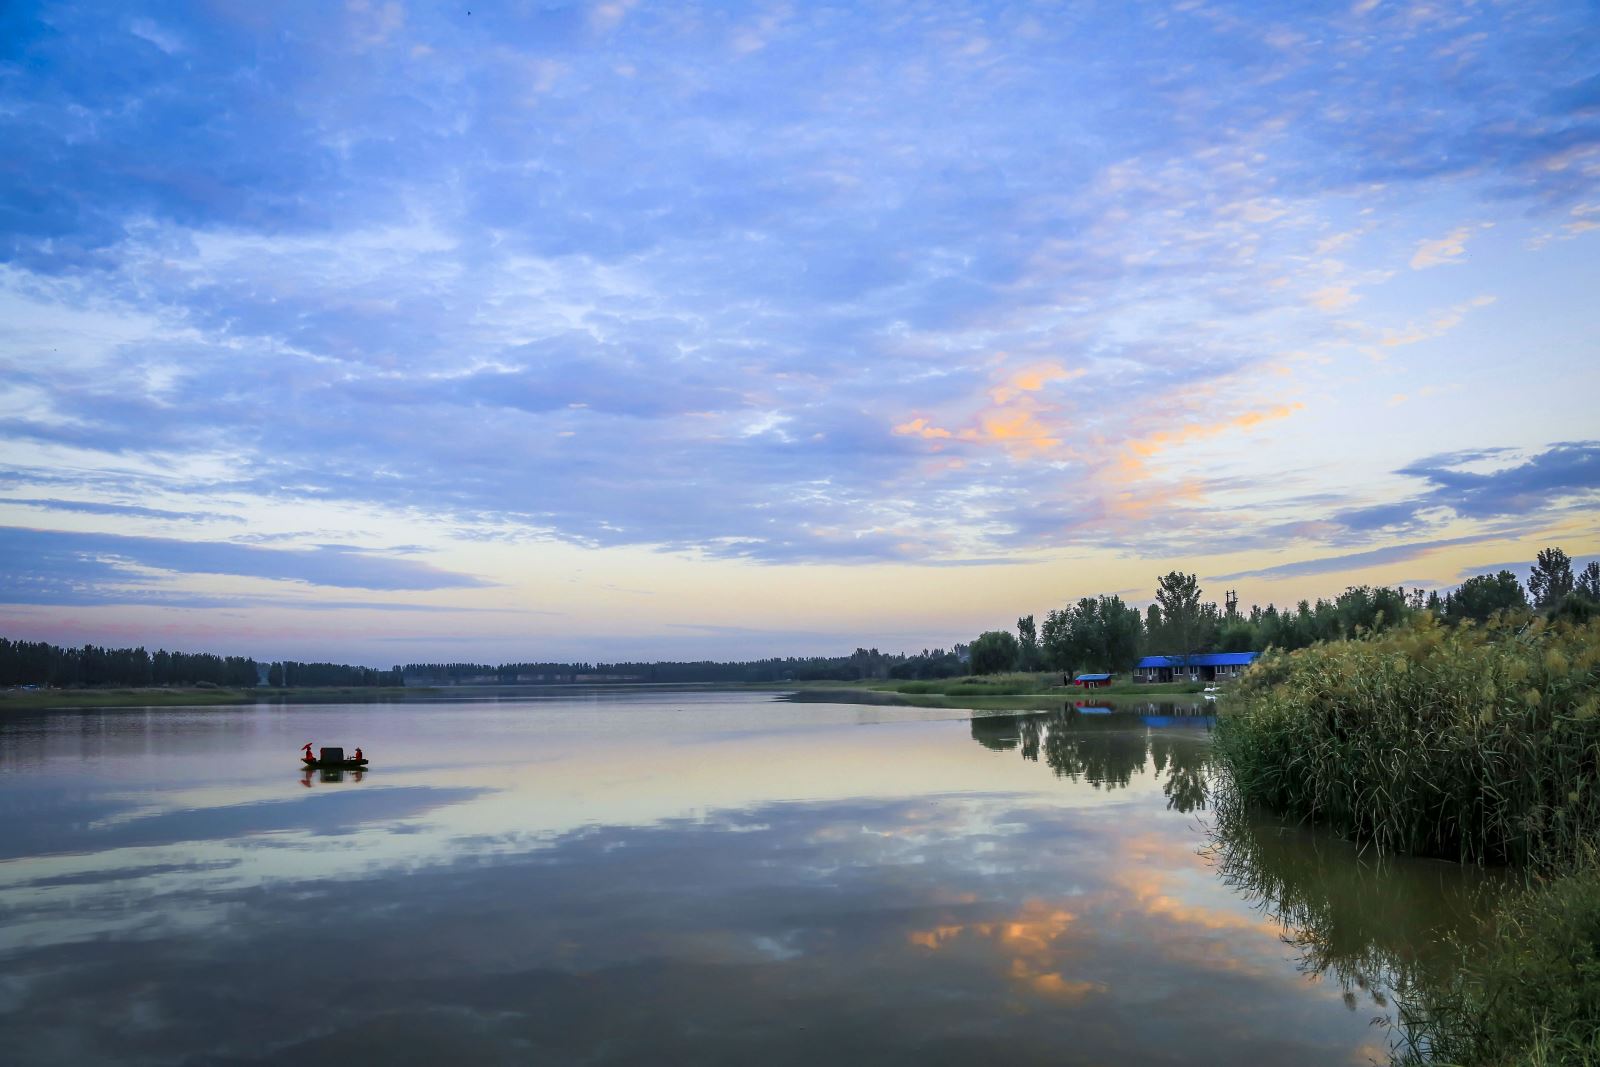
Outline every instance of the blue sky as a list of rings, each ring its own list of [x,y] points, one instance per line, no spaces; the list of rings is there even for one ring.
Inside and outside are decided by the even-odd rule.
[[[311,658],[725,656],[943,644],[1101,590],[1147,600],[1155,574],[1179,566],[1261,601],[1335,592],[1354,581],[1449,586],[1478,563],[1530,558],[1542,543],[1598,550],[1600,185],[1600,29],[1592,5],[1552,3],[719,5],[627,3],[426,5],[368,1],[274,5],[7,5],[0,39],[0,626],[16,637],[175,644]]]

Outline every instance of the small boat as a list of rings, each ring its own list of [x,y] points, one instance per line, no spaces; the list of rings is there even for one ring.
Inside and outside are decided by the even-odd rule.
[[[308,754],[302,757],[301,766],[307,769],[343,769],[358,770],[365,769],[370,761],[364,758],[346,758],[342,747],[321,747],[318,758],[312,758],[309,754],[309,745],[307,745]]]

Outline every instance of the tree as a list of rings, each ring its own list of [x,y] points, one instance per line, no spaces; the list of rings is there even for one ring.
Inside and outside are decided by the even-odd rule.
[[[1143,627],[1138,609],[1125,604],[1117,595],[1101,596],[1099,603],[1099,615],[1103,635],[1104,661],[1098,665],[1111,672],[1124,672],[1132,668],[1138,658],[1143,639]]]
[[[1052,610],[1047,613],[1041,635],[1041,653],[1045,666],[1053,670],[1065,672],[1071,670],[1071,619],[1070,610]]]
[[[1526,611],[1529,606],[1521,585],[1512,571],[1502,570],[1493,575],[1478,575],[1468,579],[1458,588],[1444,597],[1443,613],[1446,618],[1457,621],[1466,620],[1485,621],[1496,612]]]
[[[1016,638],[1007,631],[990,631],[982,634],[971,645],[972,672],[978,675],[997,673],[1010,670],[1017,661],[1019,648]]]
[[[1259,651],[1258,627],[1247,620],[1237,619],[1224,624],[1219,634],[1216,650],[1224,652],[1236,652]]]
[[[1528,592],[1535,608],[1541,611],[1554,610],[1576,588],[1570,559],[1561,548],[1552,547],[1540,550],[1528,581]]]
[[[1155,602],[1159,605],[1165,640],[1183,660],[1184,666],[1188,667],[1188,659],[1197,648],[1201,617],[1200,599],[1201,589],[1196,575],[1173,571],[1159,579]]]
[[[1591,561],[1578,577],[1576,581],[1576,591],[1600,605],[1600,562]]]
[[[1041,650],[1033,615],[1018,618],[1017,626],[1019,650],[1017,668],[1024,671],[1036,671],[1042,668]]]
[[[1164,635],[1164,623],[1159,605],[1153,602],[1146,609],[1144,626],[1145,642],[1143,650],[1150,653],[1156,653],[1157,646],[1161,646]]]

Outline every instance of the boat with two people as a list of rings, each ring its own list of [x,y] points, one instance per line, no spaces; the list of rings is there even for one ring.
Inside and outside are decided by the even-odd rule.
[[[308,769],[349,769],[356,770],[365,769],[369,762],[363,755],[359,747],[354,750],[353,757],[346,757],[342,747],[321,747],[317,757],[312,756],[313,743],[309,742],[303,746],[302,766]]]

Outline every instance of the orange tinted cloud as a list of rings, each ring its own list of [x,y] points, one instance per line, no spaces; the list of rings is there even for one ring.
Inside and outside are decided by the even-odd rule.
[[[952,437],[951,431],[929,424],[925,418],[917,417],[907,422],[897,425],[893,429],[896,435],[913,435],[932,439]]]
[[[1014,450],[1038,449],[1044,450],[1056,447],[1061,443],[1061,439],[1052,435],[1051,430],[1038,420],[1031,410],[998,411],[982,418],[980,435],[975,435],[975,439],[999,442]]]
[[[1119,473],[1126,478],[1138,478],[1144,474],[1146,460],[1162,452],[1191,441],[1212,437],[1234,430],[1250,429],[1268,421],[1285,418],[1302,409],[1304,404],[1297,402],[1263,410],[1247,412],[1233,418],[1211,423],[1191,423],[1170,431],[1159,431],[1141,439],[1135,439],[1126,443],[1126,451],[1119,464]]]
[[[1071,370],[1056,362],[1042,362],[1029,365],[1015,372],[990,390],[990,396],[995,405],[1003,405],[1023,393],[1038,392],[1047,384],[1053,381],[1069,380],[1080,376],[1085,372],[1081,369]]]
[[[893,426],[894,434],[929,439],[952,439],[976,445],[995,445],[1018,457],[1055,450],[1062,445],[1063,435],[1053,416],[1058,409],[1038,396],[1050,383],[1075,379],[1085,372],[1080,369],[1070,369],[1057,362],[1036,362],[1006,373],[1002,355],[995,360],[997,381],[987,389],[988,404],[972,416],[968,424],[957,432],[935,424],[928,417],[918,416]]]

